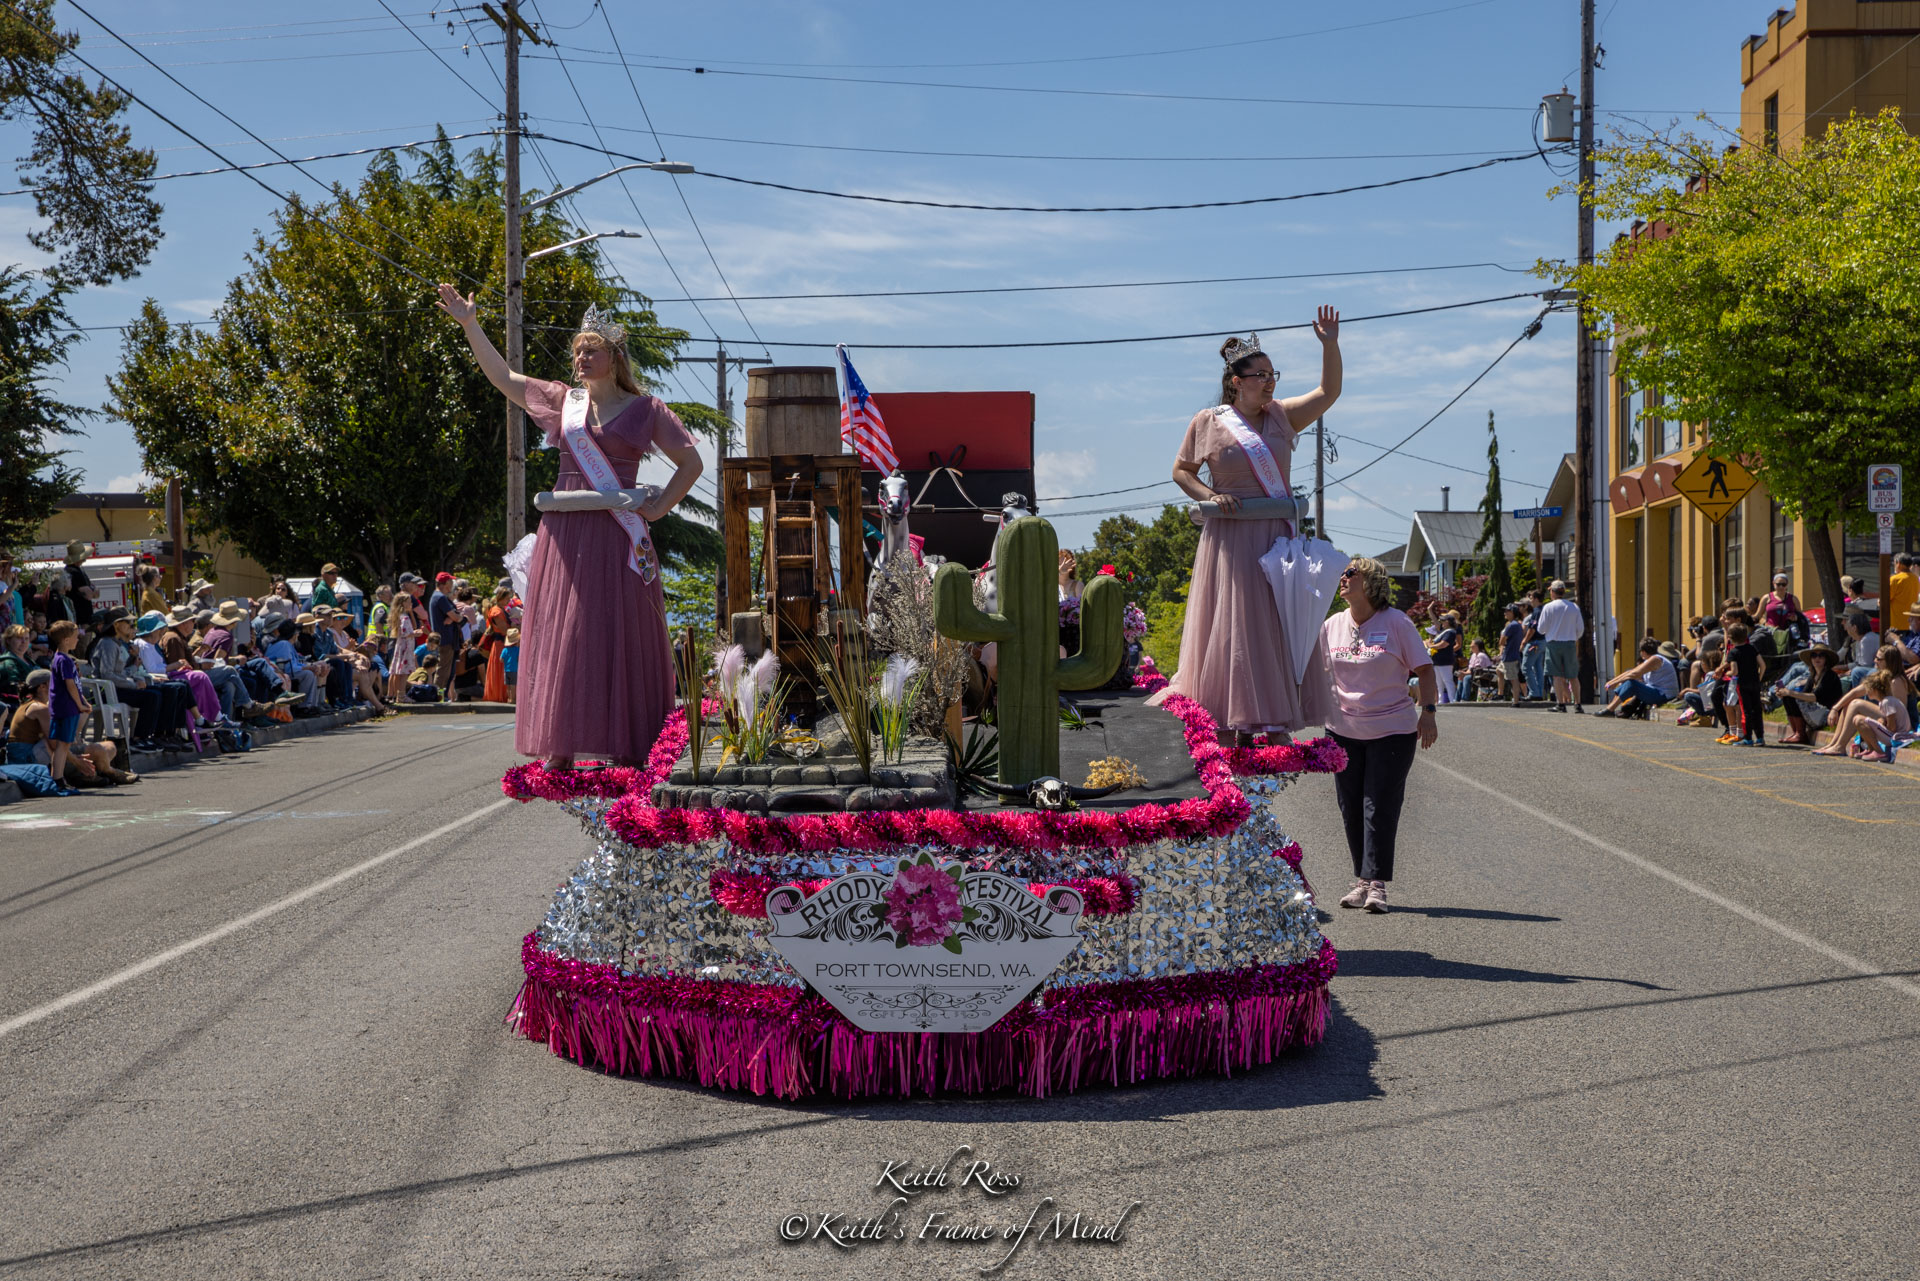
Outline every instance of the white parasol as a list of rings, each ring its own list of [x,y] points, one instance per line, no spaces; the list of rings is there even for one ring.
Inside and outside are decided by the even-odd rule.
[[[1282,537],[1262,556],[1259,563],[1270,584],[1291,651],[1295,682],[1302,681],[1320,634],[1321,627],[1330,610],[1339,581],[1351,558],[1326,540]]]

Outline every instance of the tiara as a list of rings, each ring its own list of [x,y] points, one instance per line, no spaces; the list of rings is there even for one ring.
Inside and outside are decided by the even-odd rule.
[[[607,317],[596,304],[589,306],[582,319],[578,333],[583,334],[591,333],[600,337],[611,345],[624,347],[626,340],[626,328]]]
[[[1246,339],[1230,338],[1222,348],[1223,361],[1229,366],[1243,359],[1262,354],[1258,333],[1250,333]]]

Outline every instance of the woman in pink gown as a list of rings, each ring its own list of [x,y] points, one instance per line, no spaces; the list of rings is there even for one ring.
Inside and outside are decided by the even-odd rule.
[[[657,563],[644,577],[629,566],[629,535],[609,510],[547,513],[540,522],[528,575],[519,664],[515,743],[519,753],[544,757],[551,768],[567,768],[577,756],[601,757],[627,765],[643,765],[675,698],[675,679]],[[640,392],[632,377],[620,329],[583,327],[573,342],[574,374],[589,393],[588,434],[610,463],[622,488],[632,488],[640,460],[655,449],[676,464],[674,476],[639,515],[657,522],[688,493],[703,468],[690,433],[663,401]],[[484,373],[506,396],[523,407],[561,457],[555,491],[593,489],[562,439],[562,416],[568,385],[513,374],[476,322],[474,303],[443,283],[438,305],[459,323]]]
[[[1217,519],[1203,523],[1189,591],[1178,669],[1167,691],[1196,699],[1216,721],[1224,740],[1231,731],[1244,744],[1258,731],[1289,732],[1324,722],[1328,707],[1317,655],[1309,662],[1305,683],[1294,680],[1283,625],[1260,560],[1278,538],[1293,535],[1292,522],[1275,519]],[[1272,360],[1253,342],[1234,339],[1223,345],[1222,404],[1198,413],[1189,424],[1172,471],[1173,480],[1196,501],[1215,501],[1228,510],[1236,509],[1240,499],[1269,496],[1235,430],[1253,429],[1270,450],[1284,491],[1291,493],[1291,456],[1296,436],[1325,412],[1340,395],[1342,376],[1337,310],[1321,306],[1313,328],[1322,345],[1323,367],[1320,385],[1303,396],[1275,399],[1276,376]]]

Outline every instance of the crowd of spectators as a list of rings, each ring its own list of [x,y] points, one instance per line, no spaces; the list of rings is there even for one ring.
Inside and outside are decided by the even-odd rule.
[[[10,559],[0,554],[0,725],[7,767],[45,767],[51,788],[137,783],[126,753],[246,748],[252,728],[363,705],[382,715],[396,702],[513,701],[521,603],[505,579],[484,602],[469,582],[442,571],[431,585],[411,572],[376,590],[363,625],[343,599],[338,566],[325,564],[304,599],[281,577],[262,598],[220,597],[215,584],[201,578],[168,598],[157,565],[137,566],[129,594],[134,605],[98,608],[98,593],[77,561],[37,582],[23,579]],[[124,705],[126,726],[114,741],[93,730],[112,730],[122,718],[95,714],[101,703]]]
[[[1914,573],[1920,558],[1902,553],[1882,601],[1860,595],[1865,586],[1849,579],[1839,647],[1813,639],[1813,627],[1783,574],[1776,576],[1768,595],[1743,601],[1729,597],[1716,617],[1694,619],[1686,648],[1648,636],[1639,643],[1639,663],[1607,682],[1608,704],[1602,716],[1644,716],[1651,708],[1678,704],[1678,723],[1715,729],[1719,744],[1765,747],[1767,716],[1778,712],[1787,723],[1780,744],[1814,746],[1824,730],[1828,740],[1816,753],[1889,761],[1901,747],[1920,740],[1914,729],[1920,712],[1920,577]],[[1878,619],[1867,608],[1882,608]]]

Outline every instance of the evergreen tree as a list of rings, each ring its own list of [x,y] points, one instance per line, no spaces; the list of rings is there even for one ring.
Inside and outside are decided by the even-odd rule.
[[[30,542],[36,530],[78,483],[79,476],[61,462],[61,452],[48,447],[51,436],[74,433],[73,421],[93,411],[57,402],[45,395],[40,384],[50,367],[64,363],[67,350],[78,337],[64,306],[66,287],[59,283],[37,288],[30,276],[14,267],[0,268],[0,459],[7,460],[0,467],[0,549],[18,548]]]
[[[1482,531],[1473,551],[1487,577],[1475,596],[1467,621],[1469,634],[1491,642],[1497,638],[1502,627],[1504,606],[1512,601],[1514,592],[1504,545],[1502,525],[1504,515],[1498,440],[1494,412],[1489,410],[1488,481],[1479,509],[1483,517]]]

